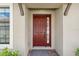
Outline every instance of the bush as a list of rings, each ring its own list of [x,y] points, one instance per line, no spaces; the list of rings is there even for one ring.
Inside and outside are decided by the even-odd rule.
[[[75,55],[78,56],[79,56],[79,48],[77,48],[75,52]]]
[[[6,48],[5,48],[0,52],[0,56],[19,56],[19,51],[17,50],[11,51],[10,49]]]

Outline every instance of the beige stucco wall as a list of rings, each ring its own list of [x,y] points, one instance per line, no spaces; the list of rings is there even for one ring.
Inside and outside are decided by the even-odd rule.
[[[56,12],[55,19],[55,48],[59,55],[63,55],[63,7],[61,6],[60,8],[55,11]]]
[[[25,15],[25,42],[26,48],[25,48],[27,51],[27,56],[28,54],[30,49],[29,45],[30,47],[29,42],[29,36],[30,38],[29,33],[29,11],[27,7],[26,6],[25,12],[26,10]]]
[[[13,34],[14,34],[14,38],[13,38],[13,48],[19,50],[22,55],[27,55],[28,52],[27,39],[28,39],[28,35],[27,35],[28,33],[27,32],[28,31],[26,26],[27,26],[27,18],[28,16],[25,16],[28,15],[26,14],[28,11],[26,10],[26,8],[24,4],[22,5],[23,6],[24,13],[25,13],[24,16],[21,16],[21,14],[20,14],[20,10],[19,10],[18,4],[15,3],[13,4],[13,25],[14,25]],[[25,14],[26,14],[26,15]]]
[[[68,13],[68,15],[66,16],[63,15],[63,55],[67,56],[74,55],[75,54],[75,48],[79,48],[79,4],[76,3],[76,4],[73,3],[71,6],[71,7]],[[63,9],[65,9],[66,5],[63,6]],[[64,10],[63,11],[64,11]]]

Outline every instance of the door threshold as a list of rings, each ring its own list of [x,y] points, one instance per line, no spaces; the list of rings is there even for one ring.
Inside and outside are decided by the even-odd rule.
[[[51,47],[49,46],[32,46],[35,47]]]
[[[40,47],[36,46],[38,47],[32,47],[32,49],[53,49],[49,46],[46,47],[42,46],[38,46]]]

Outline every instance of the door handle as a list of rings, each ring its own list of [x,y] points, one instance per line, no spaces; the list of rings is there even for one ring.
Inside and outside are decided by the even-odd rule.
[[[46,38],[46,43],[49,43],[49,34],[46,34],[46,32],[44,32],[44,38]]]
[[[47,37],[46,35],[47,39],[47,43],[49,43],[49,31],[47,31]]]

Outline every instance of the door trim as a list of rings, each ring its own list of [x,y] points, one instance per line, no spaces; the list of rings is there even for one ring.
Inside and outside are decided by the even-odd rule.
[[[54,32],[54,22],[55,16],[55,12],[51,10],[34,10],[36,11],[32,10],[30,12],[30,28],[31,26],[30,30],[31,28],[30,32],[31,36],[30,37],[31,40],[30,49],[54,49],[55,45]],[[51,22],[52,20],[51,25],[51,35],[54,35],[52,36],[51,37],[51,47],[33,47],[32,43],[33,41],[33,24],[32,26],[33,22],[33,14],[51,14]],[[52,28],[53,28],[53,29],[52,30]]]

